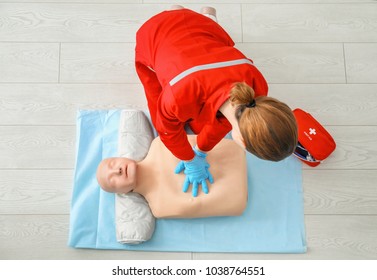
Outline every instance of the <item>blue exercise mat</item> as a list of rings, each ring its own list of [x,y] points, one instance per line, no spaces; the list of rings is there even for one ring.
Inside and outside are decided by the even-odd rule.
[[[117,156],[118,127],[121,110],[80,110],[77,116],[77,146],[76,161],[70,219],[69,246],[79,248],[112,249],[153,251],[214,252],[273,253],[301,253],[306,252],[306,245],[304,221],[301,162],[292,156],[278,163],[261,160],[249,154],[247,155],[248,173],[248,188],[249,198],[248,205],[242,216],[234,217],[217,217],[190,219],[157,219],[155,232],[150,240],[144,243],[136,245],[126,245],[116,242],[115,223],[115,198],[114,194],[104,192],[97,184],[95,173],[99,162],[106,157]]]

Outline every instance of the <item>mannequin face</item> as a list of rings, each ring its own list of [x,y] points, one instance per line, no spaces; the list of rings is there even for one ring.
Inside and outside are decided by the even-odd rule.
[[[108,192],[123,193],[127,193],[131,191],[135,188],[136,183],[136,179],[137,163],[130,159],[119,157],[115,157],[104,159],[99,165],[97,171],[97,180],[100,185],[104,190]]]

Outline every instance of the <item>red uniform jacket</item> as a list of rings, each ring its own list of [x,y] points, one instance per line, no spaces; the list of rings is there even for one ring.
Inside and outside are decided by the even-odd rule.
[[[182,160],[189,160],[194,157],[194,153],[188,141],[184,127],[187,122],[197,135],[197,146],[204,151],[209,151],[230,131],[232,127],[225,117],[218,111],[222,104],[228,99],[231,86],[236,82],[245,82],[253,88],[257,96],[262,95],[267,95],[268,87],[264,78],[255,66],[246,63],[237,65],[197,71],[184,77],[173,84],[168,82],[186,70],[196,66],[247,58],[234,47],[234,42],[221,26],[207,17],[187,9],[182,10],[166,11],[151,18],[137,32],[135,55],[136,70],[144,88],[152,121],[166,147],[178,158]]]

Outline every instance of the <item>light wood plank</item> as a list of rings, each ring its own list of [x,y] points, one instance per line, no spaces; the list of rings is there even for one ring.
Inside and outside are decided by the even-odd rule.
[[[0,152],[2,160],[0,162],[0,169],[36,169],[44,168],[48,169],[65,168],[71,169],[74,165],[75,149],[74,145],[75,141],[75,126],[70,126],[4,126],[0,128]]]
[[[330,1],[328,0],[278,0],[280,1],[274,0],[240,0],[242,1],[238,1],[235,3],[247,4],[251,4],[256,3],[254,4],[266,3],[277,4],[275,3],[282,4],[286,4],[299,3],[308,4],[323,3],[328,4]],[[373,3],[376,1],[372,0],[331,0],[331,4],[332,3],[340,3],[338,4],[345,3]],[[210,4],[214,7],[216,7],[216,4],[221,3],[229,3],[230,0],[207,0],[201,5],[206,5]],[[177,0],[173,2],[179,4],[186,4],[192,2],[192,0]],[[172,1],[170,0],[159,0],[160,3],[172,3]],[[156,1],[154,0],[143,0],[143,3],[153,3]],[[24,1],[35,1],[33,0],[21,0]],[[63,0],[66,1],[71,1],[69,0]],[[46,1],[50,1],[48,0],[43,0]],[[5,1],[7,0],[3,0],[1,1]],[[81,0],[76,0],[79,1]],[[101,0],[104,1],[106,0]]]
[[[95,3],[104,4],[142,4],[144,0],[110,0],[112,1],[106,0],[0,0],[0,3],[66,3],[79,4],[86,3],[91,4]]]
[[[131,108],[145,109],[147,105],[143,89],[140,83],[136,84],[0,84],[0,125],[25,125],[29,124],[52,125],[75,125],[77,109],[90,109]],[[302,108],[314,116],[322,125],[377,125],[377,84],[269,84],[269,95],[286,103],[292,108]]]
[[[356,214],[369,214],[377,215],[377,190],[376,186],[377,178],[377,170],[323,170],[312,169],[308,170],[304,170],[303,175],[305,214],[347,214],[351,215]]]
[[[315,168],[320,169],[377,169],[377,126],[325,126],[325,127],[333,137],[337,145],[335,151],[323,162]],[[303,169],[310,169],[313,168],[303,164]]]
[[[308,235],[309,252],[312,258],[317,255],[316,259],[376,259],[377,253],[377,225],[377,216],[373,215],[362,216],[356,215],[310,216],[306,216],[306,227]]]
[[[353,44],[345,44],[344,48],[345,48],[346,67],[347,73],[347,83],[377,83],[377,44],[367,43],[366,44],[360,43],[355,43]]]
[[[74,156],[75,126],[54,126],[12,127],[0,127],[0,134],[2,137],[0,140],[0,152],[3,156],[4,160],[0,163],[0,168],[73,168]],[[336,141],[337,147],[333,154],[315,169],[377,169],[377,126],[326,126],[326,128]],[[311,168],[304,165],[304,168]]]
[[[61,82],[98,83],[136,83],[140,82],[135,70],[134,57],[134,44],[120,43],[76,43],[64,43],[61,48],[61,63],[60,80]]]
[[[269,84],[269,95],[278,99],[288,104],[293,109],[300,108],[311,114],[323,125],[377,125],[377,84],[359,84],[355,85],[347,84]]]
[[[0,42],[0,82],[58,82],[59,56],[59,44],[51,43],[35,43],[31,44],[23,43],[6,43]],[[2,37],[0,33],[0,38]]]
[[[243,34],[243,38],[244,42],[377,42],[376,3],[365,4],[351,3],[342,5],[336,4],[293,4],[289,5],[267,4],[256,5],[252,4],[246,4],[242,6]]]
[[[22,214],[26,215],[33,214],[69,214],[73,180],[73,170],[0,170],[0,214]]]
[[[145,259],[149,260],[158,259],[191,259],[191,253],[152,252],[132,251],[74,249],[67,246],[69,227],[69,215],[0,215],[0,259],[27,259],[37,259],[41,260],[48,259],[107,259],[141,260]]]
[[[11,41],[34,42],[38,41],[57,42],[135,42],[135,36],[136,32],[143,23],[151,17],[169,8],[171,4],[106,4],[42,3],[6,3],[1,5],[0,10],[0,16],[3,20],[4,26],[0,31],[0,38],[4,41]],[[230,34],[235,41],[241,41],[242,36],[241,31],[241,16],[240,5],[228,4],[220,4],[216,6],[219,15],[218,18],[222,25]],[[186,5],[198,11],[202,5],[191,5]]]
[[[305,210],[305,214],[372,214],[377,215],[377,190],[374,185],[377,180],[377,172],[374,170],[324,170],[311,169],[304,170],[303,179]],[[21,172],[17,170],[0,170],[0,214],[69,214],[69,208],[72,190],[73,174],[73,170],[24,170]]]
[[[308,251],[304,254],[225,254],[193,253],[193,259],[197,260],[206,260],[231,259],[236,260],[259,259],[272,259],[276,260],[285,259],[301,260],[302,259],[325,260],[338,260],[376,259],[377,253],[377,240],[375,237],[377,234],[377,217],[373,215],[369,216],[355,215],[307,215],[305,218],[306,224]]]
[[[0,125],[76,125],[76,117],[78,109],[84,109],[99,110],[117,108],[132,108],[143,109],[147,108],[146,99],[142,85],[140,84],[0,84]]]
[[[345,77],[343,48],[342,44],[307,43],[295,44],[291,43],[283,44],[274,44],[260,43],[256,44],[248,43],[237,44],[237,46],[245,55],[253,60],[256,66],[262,73],[269,83],[345,83]]]
[[[108,0],[54,0],[56,1],[48,0],[0,0],[0,3],[36,3],[34,2],[43,3],[59,2],[64,3],[101,3],[105,4],[112,3],[136,3],[153,4],[157,1],[153,0],[111,0],[111,2]],[[299,3],[311,4],[318,3],[328,3],[330,0],[279,0],[279,3],[288,3],[286,4]],[[374,3],[374,0],[331,0],[331,3],[360,3]],[[262,3],[277,3],[277,0],[241,0],[236,3],[250,4],[254,3],[258,4]],[[201,5],[205,5],[212,4],[215,8],[217,4],[228,4],[230,0],[207,0]],[[175,4],[190,4],[191,0],[178,0],[173,3]],[[168,0],[159,0],[158,3],[163,3],[172,4],[174,1]]]
[[[340,44],[285,44],[281,45],[273,44],[238,44],[237,47],[247,56],[254,60],[255,64],[265,76],[268,82],[273,83],[345,83],[345,76],[343,52],[343,46]],[[61,64],[61,82],[71,82],[82,83],[86,82],[99,83],[111,82],[116,83],[138,83],[139,81],[134,66],[134,52],[125,50],[131,50],[134,45],[126,44],[111,43],[89,44],[71,44],[67,43],[62,45]]]
[[[118,259],[167,259],[171,257],[182,259],[190,259],[190,253],[163,253],[119,251],[76,250],[66,247],[68,232],[68,216],[43,215],[33,216],[4,215],[0,217],[0,259]],[[306,223],[308,247],[308,254],[281,254],[277,255],[265,254],[227,254],[193,253],[194,259],[375,259],[377,252],[377,245],[375,237],[377,233],[377,221],[376,216],[340,215],[329,216],[319,215],[308,215],[306,219]]]
[[[160,11],[159,6],[154,5],[147,9],[142,5],[130,4],[111,4],[107,5],[99,4],[72,4],[68,3],[64,4],[56,3],[15,3],[11,4],[2,4],[0,10],[0,17],[4,19],[4,27],[0,32],[0,39],[8,41],[26,41],[33,42],[38,41],[61,42],[96,42],[100,41],[111,42],[133,42],[136,31],[142,24],[146,20],[154,14]]]

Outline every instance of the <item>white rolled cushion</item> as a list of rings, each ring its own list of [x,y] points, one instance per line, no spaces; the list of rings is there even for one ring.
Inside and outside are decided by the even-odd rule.
[[[139,194],[131,192],[126,194],[115,194],[116,237],[118,242],[126,244],[137,244],[149,240],[153,235],[155,227],[155,219],[145,198]],[[148,152],[152,141],[154,137],[153,131],[150,123],[147,117],[142,111],[132,109],[130,110],[123,110],[121,113],[119,128],[118,151],[119,156],[124,157],[138,161],[144,159]]]
[[[148,204],[144,197],[137,193],[130,192],[126,194],[116,194],[116,233],[118,242],[128,244],[137,244],[149,240],[153,235],[155,227],[155,219],[151,212]]]
[[[124,157],[132,159],[136,161],[140,161],[145,158],[149,150],[152,141],[154,137],[152,128],[150,122],[146,116],[142,111],[138,110],[130,109],[132,110],[123,110],[121,113],[119,128],[118,150],[118,154],[120,157]]]

